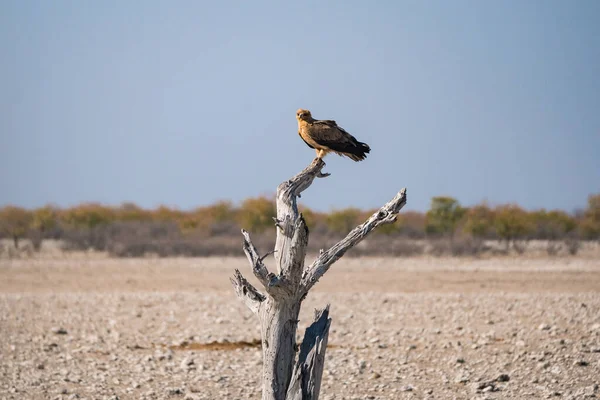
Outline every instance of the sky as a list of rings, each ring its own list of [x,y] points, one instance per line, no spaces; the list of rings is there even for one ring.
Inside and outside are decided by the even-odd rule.
[[[585,207],[589,193],[600,193],[600,2],[596,0],[418,1],[252,1],[83,1],[3,0],[0,7],[0,205],[13,204],[29,208],[52,204],[65,207],[88,201],[116,205],[129,201],[150,209],[162,204],[187,210],[225,199],[239,204],[244,198],[274,194],[277,185],[309,165],[316,154],[297,136],[296,108],[308,108],[316,119],[332,119],[373,149],[367,159],[359,163],[330,154],[325,158],[330,178],[316,180],[301,198],[303,204],[321,211],[350,207],[377,208],[389,200],[403,187],[407,188],[409,210],[427,210],[432,196],[447,195],[457,198],[463,205],[516,203],[528,209],[547,208],[571,211]]]

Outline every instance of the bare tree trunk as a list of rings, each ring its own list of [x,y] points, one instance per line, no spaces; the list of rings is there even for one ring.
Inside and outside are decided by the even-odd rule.
[[[365,222],[354,229],[341,241],[326,251],[321,250],[320,256],[307,268],[303,267],[309,232],[303,217],[298,211],[296,200],[304,190],[308,188],[316,177],[325,177],[329,175],[321,172],[326,163],[317,157],[307,168],[289,180],[279,184],[277,191],[277,215],[275,222],[277,233],[275,249],[261,257],[252,243],[248,232],[241,230],[244,237],[243,248],[255,275],[267,293],[261,293],[248,282],[237,269],[231,280],[237,295],[259,318],[261,325],[263,360],[263,400],[306,399],[318,400],[330,322],[328,305],[324,310],[317,311],[314,323],[307,329],[297,362],[295,362],[296,344],[295,340],[301,303],[309,291],[336,260],[370,233],[377,226],[395,221],[396,215],[406,203],[406,190],[402,189],[398,194]],[[270,273],[263,262],[266,257],[274,252],[277,273]]]
[[[331,319],[328,318],[329,310],[329,304],[324,310],[316,310],[315,315],[315,320],[311,326],[307,329],[303,341],[298,359],[288,391],[287,396],[287,400],[309,400],[318,399],[320,389],[329,330]]]

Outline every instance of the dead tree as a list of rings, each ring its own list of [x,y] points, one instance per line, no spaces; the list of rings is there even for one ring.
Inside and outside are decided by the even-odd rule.
[[[277,215],[275,222],[277,234],[274,250],[261,257],[253,244],[248,233],[243,230],[243,249],[249,261],[254,274],[264,289],[264,293],[258,290],[243,277],[239,270],[235,270],[235,274],[231,281],[237,295],[260,320],[263,358],[263,400],[285,400],[318,399],[330,324],[329,307],[316,311],[315,321],[307,329],[296,361],[296,334],[301,303],[310,290],[334,263],[378,226],[395,221],[397,214],[406,203],[406,189],[402,189],[397,195],[363,223],[355,228],[342,240],[326,251],[322,250],[314,262],[305,269],[304,262],[309,232],[304,219],[297,209],[297,197],[312,184],[314,178],[329,176],[321,172],[326,163],[317,157],[310,165],[294,177],[278,186],[276,199]],[[274,253],[277,272],[271,274],[264,263],[266,256]]]

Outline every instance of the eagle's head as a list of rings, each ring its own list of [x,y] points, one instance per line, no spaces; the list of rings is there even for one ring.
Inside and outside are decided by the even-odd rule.
[[[296,113],[296,117],[299,121],[301,120],[308,121],[312,120],[312,116],[310,111],[305,109],[298,109]]]

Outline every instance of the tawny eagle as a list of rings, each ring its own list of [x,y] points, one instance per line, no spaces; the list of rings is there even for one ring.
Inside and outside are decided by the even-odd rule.
[[[328,152],[333,152],[341,156],[345,156],[355,161],[361,161],[366,158],[366,154],[370,152],[370,147],[365,143],[360,142],[356,138],[339,126],[332,120],[315,120],[312,116],[310,110],[300,109],[296,113],[296,117],[298,121],[298,132],[300,136],[309,147],[315,149],[318,157],[323,158]]]

